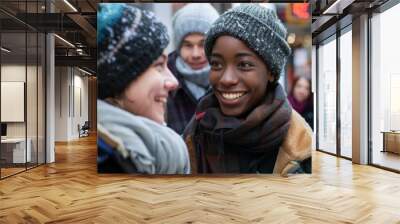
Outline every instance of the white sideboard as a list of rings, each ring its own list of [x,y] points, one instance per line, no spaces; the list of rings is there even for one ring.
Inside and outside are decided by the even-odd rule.
[[[30,138],[27,138],[27,142],[26,153],[25,155],[25,138],[7,138],[5,139],[1,139],[2,148],[3,147],[12,147],[12,151],[13,151],[12,155],[13,159],[12,162],[15,163],[20,163],[31,162],[31,156],[32,158],[31,150],[32,142]],[[24,160],[27,159],[27,161]]]

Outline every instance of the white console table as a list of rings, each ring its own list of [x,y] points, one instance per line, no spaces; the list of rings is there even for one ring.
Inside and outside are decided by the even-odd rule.
[[[1,139],[2,151],[7,151],[2,149],[4,148],[2,147],[7,147],[7,149],[9,149],[8,147],[12,147],[12,163],[20,163],[31,162],[31,148],[32,142],[30,138],[27,138],[26,141],[28,143],[26,149],[26,155],[25,152],[25,138],[7,138],[5,139]]]

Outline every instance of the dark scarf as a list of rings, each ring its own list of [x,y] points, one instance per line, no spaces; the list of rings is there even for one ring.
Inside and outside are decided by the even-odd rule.
[[[274,163],[278,152],[289,127],[289,122],[291,114],[291,108],[286,98],[286,95],[281,85],[277,84],[273,86],[268,86],[265,97],[262,102],[248,113],[245,118],[239,118],[226,116],[221,113],[217,99],[213,93],[207,94],[199,104],[196,110],[196,119],[198,123],[196,133],[195,141],[201,148],[199,154],[201,166],[204,172],[259,172],[263,162],[275,156],[272,163]]]
[[[298,113],[302,114],[308,109],[310,104],[310,100],[308,99],[303,102],[301,102],[297,101],[293,95],[289,95],[288,98],[289,101],[293,109],[295,109]]]

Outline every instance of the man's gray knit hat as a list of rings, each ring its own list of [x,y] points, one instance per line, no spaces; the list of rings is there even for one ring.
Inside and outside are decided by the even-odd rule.
[[[98,7],[97,18],[97,36],[98,56],[97,60],[98,80],[98,98],[103,99],[109,97],[114,97],[122,93],[127,86],[148,68],[158,57],[162,55],[163,51],[167,46],[169,42],[169,38],[165,25],[158,21],[153,13],[127,4],[119,3],[100,3]]]
[[[286,40],[286,29],[277,16],[274,10],[263,7],[257,4],[242,4],[222,14],[213,25],[207,34],[205,45],[205,52],[209,60],[210,58],[213,46],[217,38],[224,35],[232,36],[241,40],[251,49],[261,57],[274,77],[276,82],[279,78],[279,76],[285,65],[288,57],[291,53],[291,49]]]
[[[176,48],[180,48],[182,41],[186,36],[190,34],[195,33],[205,34],[210,28],[213,22],[218,18],[219,14],[216,10],[211,4],[207,3],[191,3],[186,5],[175,13],[173,19],[174,41]]]

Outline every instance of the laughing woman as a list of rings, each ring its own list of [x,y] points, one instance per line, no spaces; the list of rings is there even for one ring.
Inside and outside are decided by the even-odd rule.
[[[179,135],[165,125],[164,115],[168,93],[176,88],[178,83],[167,67],[167,56],[164,50],[167,46],[169,41],[166,28],[161,22],[157,21],[152,13],[124,4],[99,4],[98,13],[98,35],[97,39],[99,52],[98,59],[98,85],[99,99],[97,103],[98,109],[98,172],[103,173],[118,172],[156,174],[190,174],[190,167],[186,145]]]
[[[211,66],[210,76],[211,92],[202,99],[197,108],[195,115],[185,130],[184,137],[189,149],[193,173],[277,173],[284,175],[291,173],[311,173],[311,151],[312,137],[310,128],[301,116],[290,107],[283,89],[277,81],[291,52],[290,48],[285,39],[286,30],[273,11],[255,4],[245,4],[232,9],[223,14],[213,25],[207,35],[205,46],[205,51]]]

